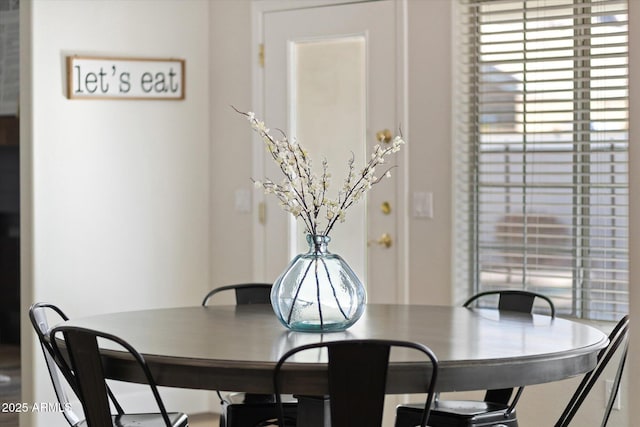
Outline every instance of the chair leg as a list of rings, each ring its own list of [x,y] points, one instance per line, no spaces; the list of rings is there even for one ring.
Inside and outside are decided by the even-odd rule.
[[[298,402],[297,425],[301,426],[321,426],[328,425],[330,419],[330,406],[328,397],[316,397],[298,396]]]
[[[513,390],[511,387],[506,389],[488,390],[485,395],[484,402],[490,402],[497,403],[508,404],[512,394]]]
[[[405,405],[396,409],[396,415],[394,427],[414,427],[420,423],[421,419],[422,412],[422,408],[413,408]],[[429,420],[427,422],[429,425]]]

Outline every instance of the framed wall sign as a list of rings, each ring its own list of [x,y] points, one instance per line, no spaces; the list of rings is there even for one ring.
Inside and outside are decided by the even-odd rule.
[[[67,56],[67,95],[69,99],[146,99],[169,100],[183,100],[185,96],[185,61],[181,59],[120,58],[73,56]]]

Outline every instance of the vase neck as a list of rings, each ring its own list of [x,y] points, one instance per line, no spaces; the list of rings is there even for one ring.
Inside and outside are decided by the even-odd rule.
[[[331,239],[329,236],[323,235],[316,235],[308,234],[306,238],[309,245],[310,252],[315,253],[328,253],[327,246]]]

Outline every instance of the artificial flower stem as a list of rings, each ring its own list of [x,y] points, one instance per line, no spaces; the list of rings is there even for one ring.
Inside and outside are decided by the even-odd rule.
[[[298,284],[289,312],[287,318],[287,323],[290,323],[293,314],[293,310],[295,306],[295,304],[297,300],[303,283],[308,273],[311,266],[310,262]]]
[[[336,292],[335,286],[334,286],[327,266],[325,261],[321,258],[329,283],[333,292],[334,298],[341,313],[345,319],[348,319],[348,317],[340,303],[339,299]],[[319,282],[318,285],[319,287]]]
[[[314,253],[315,257],[313,261],[315,273],[316,287],[317,302],[320,325],[321,329],[324,325],[322,307],[321,295],[320,284],[318,274],[318,251],[316,246]]]

